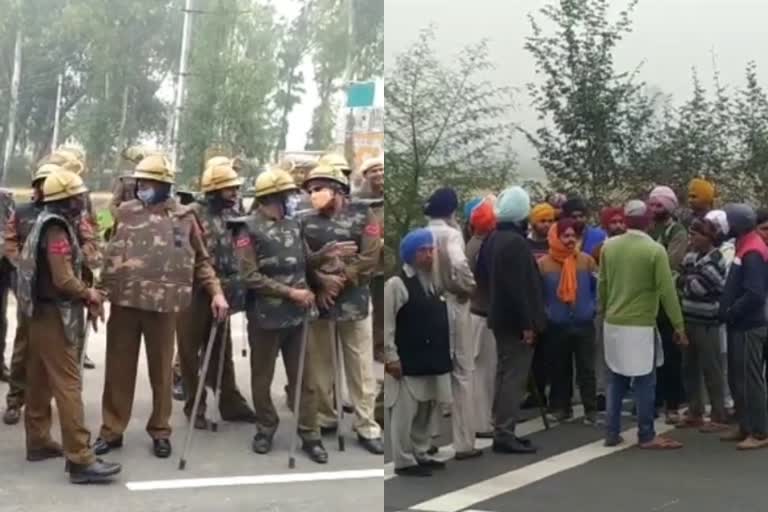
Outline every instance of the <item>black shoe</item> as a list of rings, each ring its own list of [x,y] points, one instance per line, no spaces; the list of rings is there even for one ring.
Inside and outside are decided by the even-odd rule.
[[[272,450],[273,437],[259,431],[254,437],[252,443],[252,449],[255,453],[262,454],[267,454]]]
[[[515,436],[515,440],[519,443],[525,446],[533,446],[533,442],[528,439],[522,438]]]
[[[3,416],[3,422],[7,425],[13,425],[18,424],[21,418],[21,407],[8,407],[5,412]]]
[[[194,423],[194,428],[198,430],[208,430],[208,421],[204,415],[199,415],[195,418]]]
[[[158,458],[169,458],[172,452],[172,447],[169,439],[153,439],[153,451],[154,455]]]
[[[93,463],[87,465],[83,465],[68,463],[70,483],[78,484],[99,483],[110,481],[116,475],[121,472],[122,468],[121,464],[104,462],[100,459],[96,459]]]
[[[174,377],[173,389],[172,391],[173,399],[177,401],[186,401],[186,393],[181,378]]]
[[[123,437],[121,436],[113,441],[107,441],[100,437],[96,441],[93,446],[93,450],[95,455],[103,455],[109,452],[113,449],[120,448],[123,446]]]
[[[26,457],[27,461],[32,462],[37,462],[55,458],[63,457],[63,449],[59,446],[48,446],[43,448],[39,449],[28,450]]]
[[[444,462],[433,459],[426,459],[422,460],[418,460],[419,467],[420,466],[428,468],[433,471],[436,470],[443,470],[446,468],[446,464]]]
[[[10,371],[8,367],[3,363],[0,367],[0,381],[5,382],[9,382],[10,380]]]
[[[492,448],[495,453],[504,454],[532,454],[536,453],[538,449],[531,443],[523,443],[515,439],[514,440],[501,442],[495,441]]]
[[[537,408],[539,404],[537,402],[532,394],[530,394],[526,396],[521,405],[521,409],[525,410]]]
[[[454,457],[456,461],[461,461],[475,458],[479,457],[483,455],[483,451],[476,449],[472,449],[467,451],[461,452],[456,452]]]
[[[432,472],[430,468],[420,465],[417,465],[404,468],[395,468],[395,474],[402,477],[432,477]]]
[[[427,452],[428,455],[432,456],[436,455],[439,451],[439,447],[438,447],[435,445],[431,445]]]
[[[358,441],[361,446],[365,449],[372,454],[377,455],[384,455],[384,447],[381,438],[369,439],[358,436]]]
[[[606,410],[607,403],[606,396],[603,394],[598,394],[597,397],[597,411],[600,412],[605,412]]]
[[[493,439],[494,437],[494,433],[493,431],[489,431],[487,432],[480,432],[476,433],[476,438],[481,439]]]
[[[342,408],[345,414],[353,414],[354,412],[354,407],[351,403],[344,402]]]
[[[328,461],[328,454],[323,445],[321,441],[304,441],[302,445],[302,449],[308,456],[313,462],[320,464],[326,464]]]
[[[604,442],[604,446],[607,447],[615,447],[621,445],[624,441],[623,437],[619,435],[617,436],[613,437],[607,437]]]
[[[89,369],[90,370],[95,369],[95,363],[91,360],[87,354],[86,354],[84,358],[84,362],[83,365],[85,369]]]

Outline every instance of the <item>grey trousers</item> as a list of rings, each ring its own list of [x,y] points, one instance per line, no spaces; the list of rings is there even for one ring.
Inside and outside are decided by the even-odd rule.
[[[725,423],[727,419],[725,408],[725,388],[724,371],[720,351],[720,327],[716,325],[712,326],[688,322],[686,326],[690,345],[682,351],[682,359],[684,383],[689,401],[690,415],[694,417],[703,417],[705,410],[703,383],[712,406],[711,417],[713,422],[720,423]]]
[[[494,420],[494,440],[501,443],[512,441],[515,437],[515,428],[520,419],[521,404],[526,391],[526,386],[533,358],[533,347],[525,344],[522,340],[521,334],[501,331],[494,331],[497,344],[498,363],[496,377],[496,385],[493,408]]]
[[[391,409],[390,418],[390,439],[394,465],[396,469],[400,469],[417,465],[418,461],[428,459],[427,452],[431,446],[430,423],[433,413],[433,409],[437,409],[437,402],[431,401],[417,401],[406,385],[401,384],[397,399]]]
[[[768,434],[768,406],[766,394],[766,383],[763,371],[764,358],[764,348],[768,331],[765,327],[744,331],[728,328],[728,356],[729,382],[735,404],[736,414],[742,433],[759,438],[765,438]]]

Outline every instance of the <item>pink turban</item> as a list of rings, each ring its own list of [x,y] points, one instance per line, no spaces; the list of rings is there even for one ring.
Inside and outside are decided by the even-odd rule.
[[[673,212],[678,206],[678,200],[676,195],[672,189],[666,186],[658,186],[654,188],[650,194],[650,199],[658,201],[668,212]]]

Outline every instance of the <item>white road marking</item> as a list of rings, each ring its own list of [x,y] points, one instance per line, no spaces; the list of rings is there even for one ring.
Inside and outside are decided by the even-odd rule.
[[[368,470],[358,470],[306,473],[291,473],[267,475],[242,476],[207,478],[201,478],[166,480],[127,482],[126,487],[132,491],[150,491],[195,488],[255,485],[286,484],[295,483],[383,478],[384,474],[383,469],[372,469]]]
[[[545,426],[540,416],[517,425],[516,432],[518,436],[523,437],[544,430]],[[442,462],[446,462],[454,458],[455,452],[453,445],[449,445],[440,448],[440,450],[433,458]],[[476,439],[475,448],[480,450],[484,450],[492,446],[493,439]],[[394,473],[394,464],[391,462],[384,465],[385,475],[384,479],[388,480],[397,476]],[[583,406],[578,405],[573,408],[573,418],[577,419],[583,416],[584,412]],[[554,421],[550,421],[550,427],[554,427],[560,424]]]
[[[474,505],[521,488],[567,470],[580,466],[599,458],[625,450],[635,445],[634,441],[637,433],[637,428],[633,428],[621,433],[625,440],[624,444],[611,448],[603,447],[603,440],[597,441],[500,475],[412,506],[410,510],[417,510],[427,512],[458,512]],[[664,424],[662,420],[656,422],[656,428],[657,434],[662,434],[675,428]]]

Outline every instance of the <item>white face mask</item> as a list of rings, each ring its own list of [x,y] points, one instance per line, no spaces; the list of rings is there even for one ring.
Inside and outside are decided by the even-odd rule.
[[[136,194],[137,198],[141,201],[146,204],[150,204],[154,196],[154,189],[150,188],[138,190]]]

